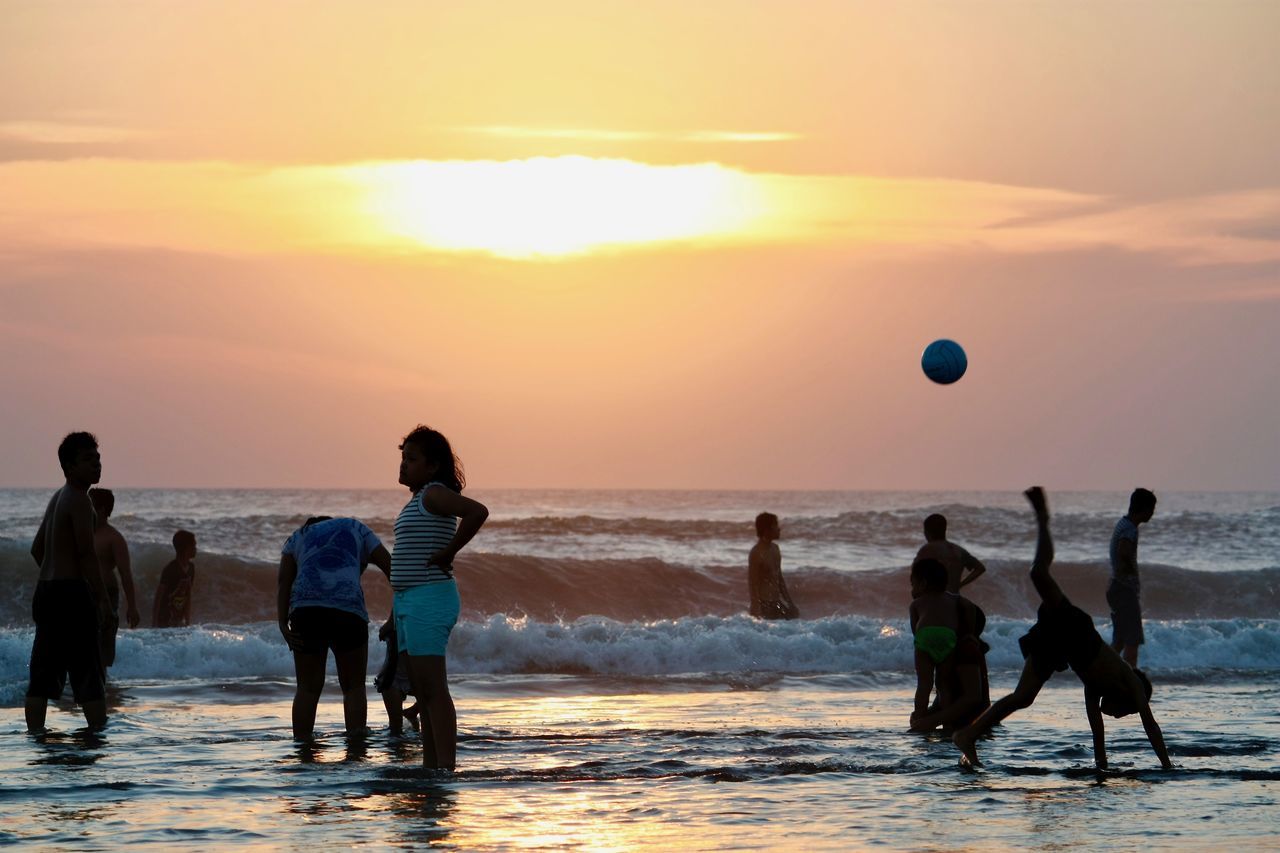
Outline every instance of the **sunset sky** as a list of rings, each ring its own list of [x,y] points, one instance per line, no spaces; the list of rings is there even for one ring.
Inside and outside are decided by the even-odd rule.
[[[0,487],[56,484],[56,442],[70,429],[94,430],[102,442],[106,486],[395,486],[399,437],[421,421],[450,435],[475,487],[1007,489],[1039,481],[1054,489],[1278,489],[1280,477],[1280,3],[1270,2],[466,2],[0,2]],[[937,337],[955,338],[968,351],[969,373],[955,386],[935,386],[920,373],[920,351]]]

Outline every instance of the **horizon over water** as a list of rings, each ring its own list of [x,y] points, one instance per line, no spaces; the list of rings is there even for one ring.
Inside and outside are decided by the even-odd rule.
[[[332,664],[312,746],[294,744],[288,728],[293,663],[274,623],[275,572],[281,543],[310,514],[355,515],[392,546],[392,522],[408,495],[404,489],[117,489],[114,522],[131,544],[144,627],[174,529],[193,529],[200,544],[191,629],[121,629],[109,690],[112,719],[104,734],[88,734],[70,701],[49,710],[50,735],[28,737],[20,712],[32,635],[30,600],[37,571],[27,551],[52,489],[0,489],[0,697],[7,714],[0,754],[0,841],[73,849],[426,844],[471,849],[773,848],[1165,847],[1265,849],[1280,846],[1280,768],[1280,492],[1164,492],[1139,544],[1148,640],[1141,658],[1155,685],[1153,704],[1176,767],[1163,772],[1135,719],[1106,720],[1112,772],[1095,774],[1079,681],[1069,672],[1053,677],[1032,708],[1013,716],[978,745],[986,767],[966,772],[946,738],[907,733],[913,683],[906,574],[930,511],[948,515],[950,537],[987,563],[988,573],[964,590],[987,611],[993,698],[1012,690],[1022,663],[1016,640],[1034,620],[1035,596],[1026,575],[1034,545],[1034,519],[1017,491],[732,491],[468,489],[491,509],[491,519],[455,564],[464,610],[448,654],[461,735],[458,773],[434,778],[421,773],[416,741],[388,739],[380,698],[370,689],[370,739],[348,744]],[[1110,530],[1127,507],[1127,492],[1051,492],[1059,581],[1109,638],[1105,591]],[[803,618],[792,623],[763,623],[746,616],[745,566],[757,511],[781,516],[783,570]],[[370,673],[383,659],[376,632],[390,602],[386,581],[375,570],[364,577],[370,613]]]

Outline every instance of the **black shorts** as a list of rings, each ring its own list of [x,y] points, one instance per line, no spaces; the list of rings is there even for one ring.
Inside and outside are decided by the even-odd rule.
[[[1113,580],[1107,589],[1106,598],[1111,611],[1111,617],[1113,629],[1112,645],[1135,646],[1143,644],[1145,640],[1144,635],[1139,591],[1131,587],[1117,583]]]
[[[104,699],[105,693],[102,677],[97,612],[88,584],[80,579],[39,580],[33,600],[32,611],[36,627],[30,663],[30,678],[27,696],[55,700],[60,699],[69,676],[75,700],[78,704]]]
[[[368,623],[355,614],[335,608],[317,607],[302,607],[291,612],[289,619],[291,628],[301,639],[295,651],[310,654],[324,654],[331,648],[336,655],[368,644]]]
[[[1090,616],[1064,597],[1059,605],[1042,604],[1038,611],[1038,619],[1029,632],[1018,640],[1024,659],[1033,663],[1037,675],[1043,680],[1048,680],[1053,674],[1071,668],[1078,673],[1092,664],[1103,644]]]

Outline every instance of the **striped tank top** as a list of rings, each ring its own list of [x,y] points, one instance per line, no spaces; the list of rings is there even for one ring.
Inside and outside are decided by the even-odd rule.
[[[390,584],[394,590],[402,590],[428,583],[452,580],[452,573],[438,566],[428,565],[428,557],[446,547],[455,535],[457,524],[456,517],[437,515],[429,512],[422,506],[422,496],[426,489],[442,483],[433,482],[414,494],[399,514],[394,525],[395,539],[391,562]]]

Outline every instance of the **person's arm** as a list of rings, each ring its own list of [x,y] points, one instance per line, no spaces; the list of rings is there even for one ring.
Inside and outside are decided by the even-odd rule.
[[[127,544],[123,536],[118,533],[113,537],[111,545],[113,555],[121,580],[121,587],[124,593],[127,607],[126,616],[126,621],[129,628],[136,628],[141,621],[136,602],[135,588],[131,570],[131,560]]]
[[[972,582],[985,573],[986,569],[985,565],[966,550],[961,548],[961,568],[963,573],[966,569],[969,573],[960,581],[960,588]]]
[[[1092,733],[1095,764],[1098,770],[1106,770],[1108,766],[1106,754],[1105,739],[1105,728],[1100,705],[1101,698],[1100,694],[1086,686],[1085,691],[1085,698],[1086,712]]]
[[[43,567],[46,543],[46,532],[56,498],[56,493],[54,498],[50,500],[45,513],[33,541],[32,547],[30,552],[37,565]]]
[[[389,579],[390,573],[391,557],[385,546],[380,544],[370,553],[369,561],[379,568],[385,576]]]
[[[162,603],[168,596],[168,586],[164,570],[163,570],[154,595],[152,614],[152,627],[160,627],[160,615],[162,611]]]
[[[169,610],[173,593],[174,580],[173,576],[176,569],[176,563],[171,562],[162,569],[154,598],[152,620],[153,627],[161,627],[161,615],[170,616]],[[162,627],[175,627],[170,624]]]
[[[421,499],[424,509],[438,515],[453,516],[459,519],[455,534],[448,545],[428,558],[428,564],[443,567],[450,566],[457,554],[477,533],[488,517],[488,509],[482,504],[442,486],[426,488]]]
[[[909,607],[909,619],[911,631],[914,638],[918,624],[919,616],[917,602],[913,601]]]
[[[1157,755],[1164,769],[1172,769],[1172,764],[1169,758],[1160,727],[1154,717],[1149,704],[1145,700],[1145,695],[1139,706],[1139,713],[1150,744]]]
[[[291,650],[295,647],[296,638],[288,623],[289,607],[292,589],[297,576],[297,563],[295,557],[291,554],[282,554],[278,574],[277,601],[277,613],[279,629],[282,636]]]
[[[191,622],[191,614],[194,590],[194,584],[196,572],[194,564],[192,565],[190,578],[188,583],[187,594],[185,598],[183,614],[183,626],[190,626]]]
[[[759,553],[759,545],[750,550],[748,560],[748,578],[749,614],[758,617],[762,616],[761,604],[763,600],[763,579],[764,571]]]
[[[782,604],[784,610],[784,614],[787,619],[794,619],[799,617],[799,611],[791,597],[788,589],[786,585],[785,580],[779,571],[777,580],[778,584],[779,600]]]
[[[1138,575],[1137,558],[1137,544],[1135,539],[1121,538],[1116,545],[1116,576],[1120,578],[1134,578]]]

